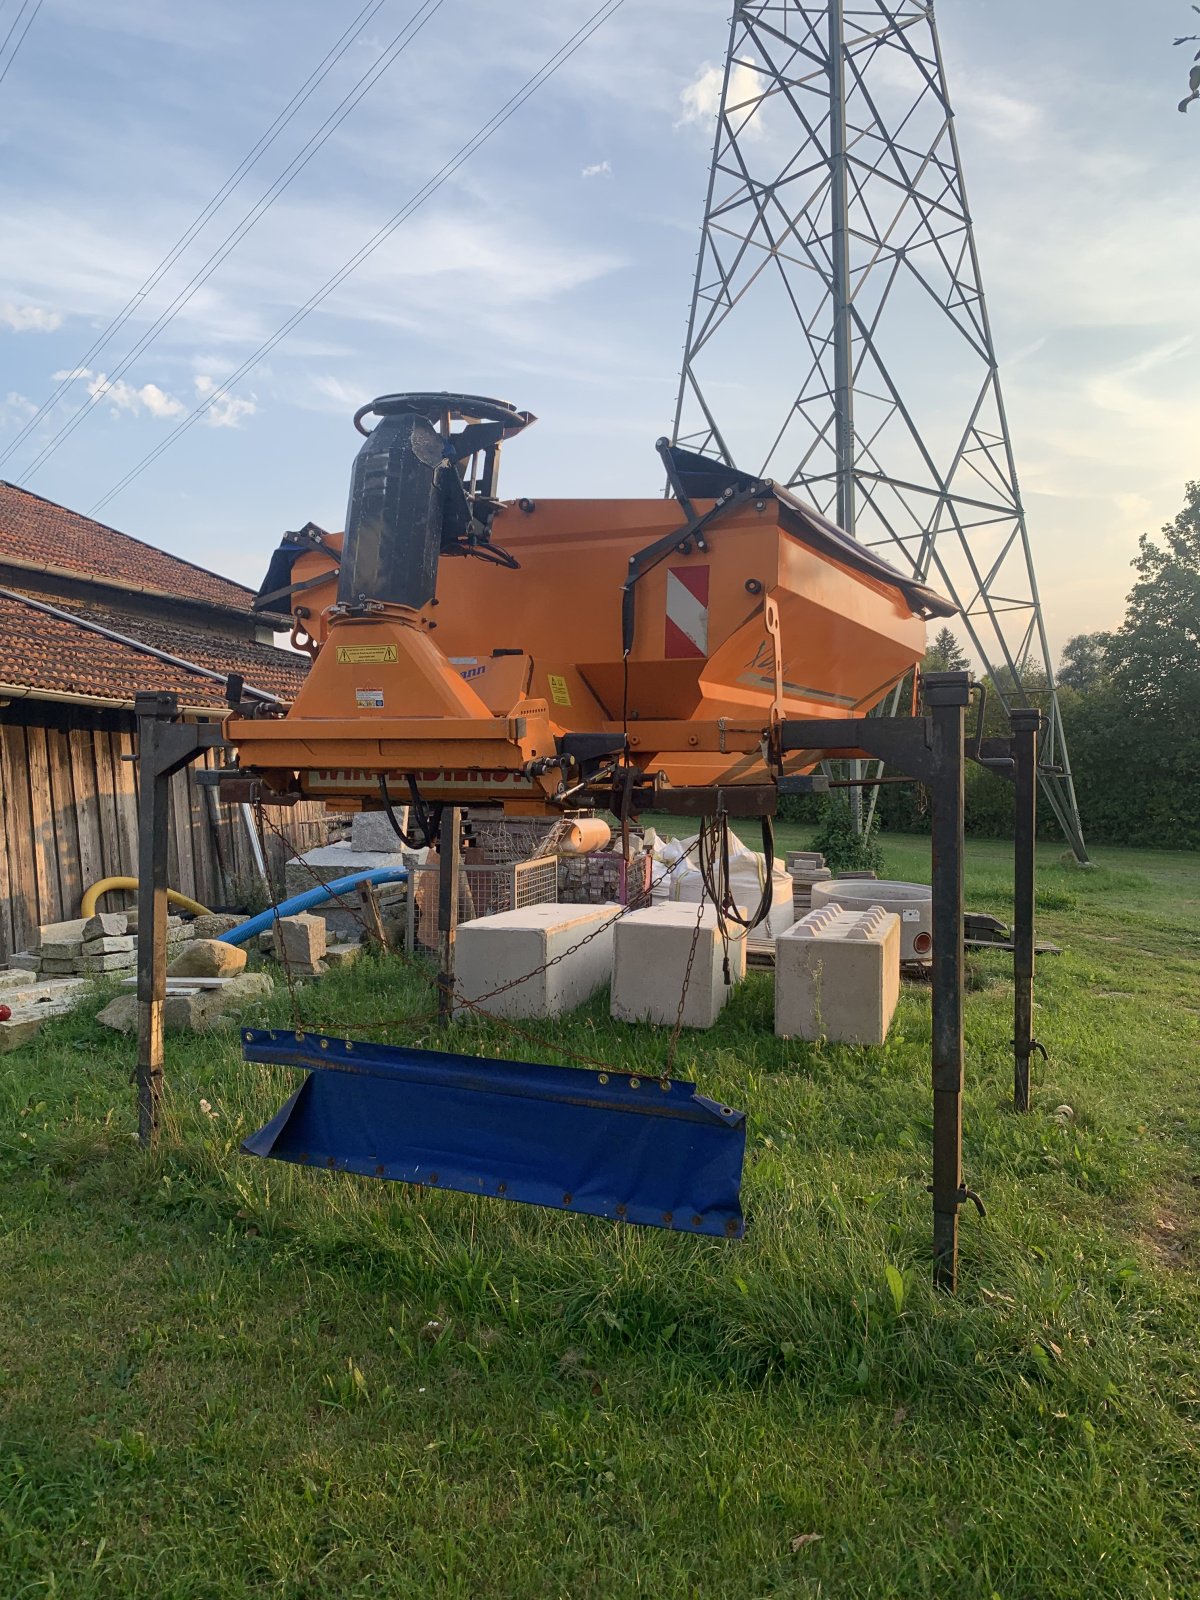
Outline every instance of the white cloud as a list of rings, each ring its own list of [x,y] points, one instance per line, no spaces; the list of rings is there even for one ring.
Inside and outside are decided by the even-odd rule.
[[[37,411],[37,405],[27,397],[15,391],[9,391],[0,407],[0,426],[25,421]]]
[[[169,395],[153,382],[137,388],[120,379],[111,381],[102,373],[96,373],[87,383],[88,392],[94,401],[107,403],[115,412],[127,412],[136,416],[144,410],[156,418],[167,418],[179,415],[184,409],[183,402]]]
[[[600,162],[585,166],[581,172],[581,176],[586,179],[599,176],[611,176],[612,172],[611,164],[607,159]]]
[[[764,76],[751,62],[738,61],[733,64],[727,100],[727,114],[741,137],[759,137],[765,132],[761,105],[756,104],[764,90]],[[683,109],[675,124],[677,128],[692,124],[707,124],[719,113],[725,68],[705,63],[679,94]]]
[[[39,332],[53,332],[61,326],[63,319],[62,314],[31,305],[23,305],[10,302],[0,302],[0,325],[16,332],[34,331]]]
[[[212,427],[237,427],[242,417],[252,415],[257,411],[256,401],[253,397],[245,399],[223,394],[209,405],[203,416],[205,423]],[[202,402],[212,397],[219,386],[210,375],[200,374],[193,380],[196,392]]]

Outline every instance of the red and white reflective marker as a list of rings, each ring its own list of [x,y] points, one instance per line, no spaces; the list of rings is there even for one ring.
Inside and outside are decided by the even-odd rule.
[[[668,659],[705,659],[708,653],[708,617],[710,568],[705,565],[668,568],[666,582],[666,602],[664,655]]]

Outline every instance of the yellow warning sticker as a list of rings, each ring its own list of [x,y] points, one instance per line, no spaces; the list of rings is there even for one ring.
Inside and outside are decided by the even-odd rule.
[[[397,647],[393,644],[381,645],[336,645],[336,659],[339,664],[370,664],[393,663],[397,662]]]
[[[571,699],[566,678],[560,675],[548,674],[548,682],[553,703],[564,706],[571,706]]]

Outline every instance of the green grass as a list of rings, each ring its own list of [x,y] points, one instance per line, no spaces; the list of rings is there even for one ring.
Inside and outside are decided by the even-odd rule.
[[[731,1245],[247,1160],[236,1147],[283,1100],[293,1075],[242,1065],[235,1035],[169,1044],[166,1147],[145,1160],[132,1141],[131,1045],[80,1017],[48,1026],[36,1045],[0,1062],[0,1595],[90,1597],[655,1597],[1189,1597],[1200,1593],[1200,1291],[1200,1092],[1199,857],[1106,850],[1088,874],[1043,848],[1040,932],[1066,948],[1039,964],[1037,1031],[1049,1051],[1029,1117],[1011,1113],[1011,1020],[1005,956],[978,957],[967,1002],[966,1167],[989,1215],[963,1214],[962,1291],[953,1300],[930,1289],[928,991],[910,985],[884,1050],[786,1045],[771,1034],[771,979],[751,975],[710,1035],[683,1037],[677,1070],[749,1112],[746,1241]],[[368,961],[299,992],[304,1022],[348,1031],[429,1006],[424,978],[395,959]],[[652,1070],[663,1062],[664,1034],[612,1025],[600,1001],[516,1052],[552,1061],[556,1046]],[[1003,845],[969,845],[968,904],[1005,915],[1010,893]],[[928,841],[887,839],[890,872],[927,877]],[[447,1041],[512,1054],[509,1037],[472,1031]],[[283,992],[255,1016],[286,1021]],[[393,1042],[433,1037],[428,1028],[388,1031]]]

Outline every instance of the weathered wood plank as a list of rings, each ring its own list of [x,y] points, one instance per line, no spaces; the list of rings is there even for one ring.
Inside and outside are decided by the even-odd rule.
[[[138,824],[136,770],[135,763],[122,759],[124,755],[134,751],[135,742],[132,734],[112,732],[108,735],[112,767],[117,819],[119,870],[122,875],[137,877],[138,845]]]
[[[64,920],[79,916],[79,903],[84,887],[81,876],[76,796],[74,788],[69,733],[63,729],[47,728],[46,733],[51,797],[57,846],[58,871]]]
[[[40,924],[64,920],[67,914],[63,907],[58,865],[58,851],[54,821],[54,813],[50,785],[46,729],[31,726],[27,731],[27,745],[35,880]]]
[[[196,887],[191,838],[191,819],[187,797],[187,769],[175,774],[170,781],[170,807],[171,817],[168,882],[169,886],[194,899]]]
[[[13,943],[16,950],[27,949],[35,942],[39,923],[34,865],[33,826],[29,792],[27,747],[24,726],[7,726],[0,729],[5,744],[6,772],[11,783],[6,795],[9,801],[6,836],[9,869],[11,914],[13,923]]]
[[[11,790],[13,780],[9,769],[8,742],[3,738],[4,729],[0,726],[0,961],[5,961],[15,951],[13,922],[12,891],[9,863],[9,851],[12,845],[13,829]]]
[[[105,877],[123,873],[120,845],[114,778],[111,759],[111,750],[107,734],[94,729],[91,738],[97,797],[97,813],[99,818],[102,864]]]
[[[78,834],[80,874],[84,891],[106,875],[101,840],[101,815],[97,789],[94,748],[90,731],[85,729],[75,729],[69,735],[73,787],[76,800],[76,821]]]

